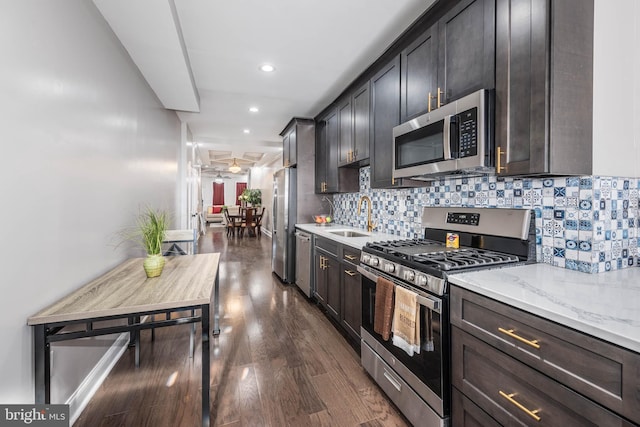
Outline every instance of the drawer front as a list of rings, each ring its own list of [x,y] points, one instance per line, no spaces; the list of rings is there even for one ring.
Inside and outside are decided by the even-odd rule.
[[[457,328],[452,327],[452,361],[453,385],[502,425],[581,427],[593,426],[628,427],[632,425],[596,403],[565,387],[559,383]]]
[[[532,367],[545,373],[560,382],[614,411],[640,424],[640,355],[628,351],[565,327],[458,287],[451,287],[451,323]]]
[[[359,264],[360,256],[360,250],[359,250],[345,246],[343,246],[343,255],[342,257],[343,261],[350,263],[356,266]]]
[[[316,236],[315,240],[315,244],[316,248],[320,248],[337,258],[338,258],[338,243],[333,241]]]
[[[451,425],[458,427],[501,427],[500,424],[455,388],[452,389],[452,414]]]

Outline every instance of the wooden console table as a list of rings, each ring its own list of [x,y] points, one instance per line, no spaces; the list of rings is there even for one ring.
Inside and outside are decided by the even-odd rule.
[[[136,346],[136,365],[139,360],[139,330],[190,323],[201,323],[202,333],[202,426],[210,426],[210,349],[209,338],[210,318],[213,317],[213,335],[219,335],[219,253],[167,257],[161,277],[147,278],[142,266],[143,258],[129,259],[108,272],[27,319],[27,325],[34,327],[35,381],[35,403],[50,403],[51,374],[50,369],[50,344],[54,342],[117,333],[128,332]],[[93,322],[125,318],[128,323],[114,326],[102,326]],[[153,315],[159,313],[178,314],[177,318],[156,321]],[[64,329],[68,325],[75,325],[72,332]],[[151,320],[140,322],[145,315]],[[200,310],[200,316],[196,315],[194,310]]]

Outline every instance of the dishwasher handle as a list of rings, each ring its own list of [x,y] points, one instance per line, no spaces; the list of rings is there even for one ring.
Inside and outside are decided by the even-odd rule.
[[[308,234],[299,232],[295,232],[295,236],[300,240],[308,242],[310,242],[311,238],[312,237]]]

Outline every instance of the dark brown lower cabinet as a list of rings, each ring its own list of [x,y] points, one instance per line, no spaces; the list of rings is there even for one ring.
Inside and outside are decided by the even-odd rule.
[[[342,320],[341,324],[346,331],[356,342],[360,342],[360,329],[362,322],[362,292],[361,275],[357,271],[357,264],[360,258],[360,251],[356,249],[350,248],[343,246],[342,251],[343,254],[341,267],[342,273]]]
[[[492,418],[478,406],[456,389],[452,389],[452,414],[453,426],[475,427],[500,427],[500,424]]]
[[[455,397],[452,404],[452,426],[495,425],[488,422],[483,425],[481,411],[498,425],[535,426],[631,426],[640,424],[638,381],[640,373],[640,355],[599,340],[545,319],[453,285],[451,289],[452,359],[452,381]]]

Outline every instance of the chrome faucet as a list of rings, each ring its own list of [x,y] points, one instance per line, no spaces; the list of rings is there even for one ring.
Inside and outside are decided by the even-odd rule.
[[[358,216],[361,212],[362,204],[363,200],[368,202],[367,215],[367,231],[371,233],[376,226],[371,220],[372,204],[372,203],[371,199],[367,196],[361,196],[358,202],[357,208],[358,214]]]

